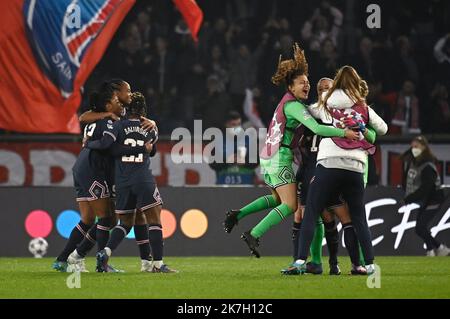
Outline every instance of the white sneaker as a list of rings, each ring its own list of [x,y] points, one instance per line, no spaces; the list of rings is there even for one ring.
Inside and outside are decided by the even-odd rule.
[[[446,246],[443,244],[441,244],[435,251],[436,255],[439,256],[446,256],[450,255],[450,249]]]
[[[152,272],[153,266],[152,268],[153,264],[152,266],[152,261],[146,260],[141,260],[141,272]]]
[[[367,275],[371,275],[375,273],[375,265],[373,264],[368,264],[370,265],[366,265]]]
[[[89,272],[86,267],[85,263],[85,259],[83,257],[79,263],[79,271],[84,273],[88,273]]]
[[[435,257],[436,255],[434,249],[430,249],[432,250],[427,250],[426,252],[426,256],[429,257]]]
[[[74,271],[81,272],[85,272],[83,273],[89,272],[86,268],[85,263],[85,259],[78,254],[76,250],[74,250],[69,256],[67,260],[68,263],[71,267],[72,272]]]

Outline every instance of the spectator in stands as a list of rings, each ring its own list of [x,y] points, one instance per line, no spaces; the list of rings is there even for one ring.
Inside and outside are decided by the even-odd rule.
[[[334,75],[339,68],[342,64],[336,49],[336,47],[333,42],[330,38],[326,38],[322,43],[320,53],[318,59],[312,63],[314,72],[312,72],[312,76],[311,78],[313,82],[318,82],[320,78],[326,77],[330,75]]]
[[[182,79],[184,79],[180,84],[180,104],[177,108],[177,116],[183,118],[189,128],[193,124],[192,121],[194,117],[195,111],[195,104],[202,100],[205,94],[205,84],[207,76],[206,70],[203,65],[199,62],[191,62],[193,63],[184,66],[189,68],[183,75]]]
[[[446,86],[437,82],[431,94],[431,104],[429,110],[426,114],[430,114],[431,121],[429,123],[430,133],[443,133],[450,134],[450,114],[449,99],[448,90]]]
[[[217,75],[221,82],[224,87],[226,87],[229,81],[229,66],[226,58],[223,53],[223,51],[219,45],[214,45],[210,51],[210,55],[207,60],[208,65],[207,66],[207,70],[208,74],[213,75]]]
[[[415,84],[410,80],[405,80],[403,84],[403,88],[398,95],[397,102],[393,119],[391,123],[393,131],[392,133],[403,134],[419,134],[421,131],[420,127],[419,110],[419,102],[417,97],[415,94]]]
[[[137,21],[136,21],[138,29],[142,39],[142,47],[145,49],[149,49],[151,46],[151,42],[155,35],[155,31],[153,27],[152,26],[150,19],[150,9],[146,10],[144,10],[139,12],[137,16]]]
[[[382,93],[383,89],[383,83],[379,80],[374,80],[373,82],[369,82],[368,87],[369,85],[369,92],[367,98],[367,102],[382,119],[387,123],[391,123],[392,116],[391,113],[391,107],[384,97]]]
[[[252,52],[247,44],[241,43],[238,48],[238,50],[234,50],[232,46],[229,46],[228,53],[231,67],[230,74],[230,88],[229,90],[233,100],[233,106],[236,108],[241,107],[245,96],[245,89],[248,87],[254,87],[256,83],[257,64],[263,52],[264,44],[260,44],[256,50]]]
[[[224,51],[226,49],[227,45],[227,40],[226,36],[228,28],[227,22],[224,18],[220,17],[215,21],[213,31],[212,29],[211,35],[209,41],[209,47],[211,47],[217,45]]]
[[[406,36],[401,36],[397,38],[395,47],[394,52],[394,56],[391,73],[395,80],[394,85],[400,87],[405,79],[411,79],[415,84],[419,83],[419,72],[418,68],[417,63],[413,54],[413,50],[409,38]]]
[[[271,1],[265,2],[249,0],[235,1],[199,1],[205,19],[201,27],[198,42],[193,41],[180,13],[174,9],[171,1],[149,1],[136,2],[102,60],[91,75],[86,85],[87,93],[91,86],[108,77],[120,77],[129,80],[135,89],[147,93],[147,97],[157,117],[170,118],[174,113],[188,124],[195,115],[200,118],[207,117],[198,110],[209,110],[201,99],[204,95],[206,78],[214,74],[220,83],[216,86],[225,88],[219,95],[207,96],[215,103],[231,93],[235,101],[227,106],[241,112],[246,88],[259,87],[262,95],[259,112],[264,124],[271,119],[274,106],[282,93],[280,89],[270,84],[270,77],[281,53],[285,58],[290,56],[294,38],[301,36],[310,50],[306,53],[311,63],[311,77],[334,74],[333,66],[347,63],[354,66],[361,75],[373,82],[375,92],[380,85],[385,92],[373,95],[374,107],[389,121],[397,112],[399,99],[404,105],[408,99],[398,96],[406,79],[411,79],[419,89],[417,93],[420,104],[434,111],[420,114],[422,122],[430,124],[423,128],[434,132],[443,131],[447,116],[443,93],[429,95],[437,81],[445,86],[447,91],[450,86],[450,34],[443,35],[432,31],[423,42],[424,31],[419,28],[422,22],[434,22],[434,30],[446,30],[448,5],[444,0],[432,5],[420,5],[416,11],[404,11],[405,6],[389,5],[383,12],[383,28],[368,30],[364,22],[368,1],[355,1],[351,4],[341,5],[339,1],[321,1],[319,7],[316,1]],[[348,35],[341,32],[344,7],[348,20]],[[263,56],[255,60],[258,45],[264,43]],[[353,45],[357,37],[361,39],[355,55]],[[428,113],[436,117],[437,126],[433,127],[434,119],[425,115]],[[390,117],[385,103],[391,106]],[[419,19],[417,13],[427,11]],[[412,43],[420,44],[414,51]],[[402,127],[394,125],[396,129],[401,133]],[[228,51],[229,46],[235,54],[230,55]],[[358,9],[364,18],[357,16]]]
[[[250,147],[254,147],[257,151],[257,145],[250,145],[250,139],[244,134],[241,117],[238,112],[233,111],[228,113],[224,125],[223,150],[216,150],[215,157],[217,161],[210,164],[210,166],[216,173],[216,184],[221,185],[254,185],[255,181],[255,170],[258,165],[258,152],[253,152],[255,156],[251,156]],[[257,143],[256,138],[253,142]]]
[[[368,37],[364,37],[360,40],[358,53],[353,57],[350,63],[355,67],[362,76],[369,79],[374,77],[374,60],[372,54],[373,48],[373,44],[372,40]]]
[[[208,77],[206,82],[207,96],[201,96],[199,100],[196,103],[196,119],[203,119],[203,128],[205,129],[211,127],[223,127],[223,120],[231,110],[233,110],[231,99],[227,93],[226,93],[221,81],[215,74]]]
[[[263,123],[259,113],[261,92],[258,88],[251,89],[247,88],[243,108],[243,112],[248,119],[248,122],[244,123],[243,127],[252,127],[257,129],[267,127]]]
[[[148,65],[151,59],[147,60],[142,49],[142,41],[138,27],[136,23],[131,23],[126,26],[125,34],[119,43],[119,51],[118,58],[121,62],[114,66],[116,72],[122,77],[132,82],[136,90],[142,90],[144,83],[143,71]]]
[[[159,36],[155,41],[155,45],[156,51],[149,74],[147,74],[148,79],[147,94],[151,99],[154,112],[163,118],[169,118],[171,111],[171,105],[173,105],[173,100],[176,99],[178,93],[176,71],[175,67],[176,65],[176,57],[173,52],[169,50],[167,38]]]
[[[447,35],[439,39],[436,43],[434,47],[433,54],[434,52],[434,57],[438,64],[438,68],[437,72],[441,81],[445,81],[444,84],[450,85],[450,75],[449,77],[450,71],[450,32]]]
[[[303,39],[308,42],[309,49],[313,51],[319,51],[324,40],[328,38],[332,40],[336,47],[338,43],[338,38],[343,21],[343,14],[339,9],[330,5],[329,1],[322,1],[320,7],[315,9],[311,18],[304,23],[301,34]]]
[[[168,48],[168,40],[164,37],[157,37],[155,41],[156,49],[155,63],[154,67],[155,75],[154,88],[159,94],[164,94],[169,92],[174,95],[176,93],[177,87],[175,86],[175,82],[173,78],[175,74],[174,69],[175,61],[176,59],[173,53]]]

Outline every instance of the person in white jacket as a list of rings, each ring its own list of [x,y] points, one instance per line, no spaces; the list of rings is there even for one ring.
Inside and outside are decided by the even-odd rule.
[[[367,160],[367,152],[374,152],[374,146],[369,143],[361,136],[360,142],[343,143],[339,139],[323,138],[319,146],[315,176],[311,181],[299,241],[299,249],[298,260],[283,273],[288,274],[297,274],[305,272],[308,251],[314,232],[315,223],[318,217],[325,207],[329,199],[337,193],[342,193],[344,199],[348,205],[356,235],[361,245],[368,274],[373,273],[375,268],[373,264],[374,258],[370,232],[366,218],[363,200],[364,188],[363,175]],[[344,66],[338,71],[332,87],[326,94],[323,102],[319,107],[319,112],[325,112],[322,116],[325,123],[329,123],[336,127],[347,126],[352,126],[359,129],[361,133],[366,134],[366,125],[370,125],[383,136],[387,130],[387,125],[374,111],[365,104],[365,98],[368,92],[367,85],[353,68],[349,66]]]

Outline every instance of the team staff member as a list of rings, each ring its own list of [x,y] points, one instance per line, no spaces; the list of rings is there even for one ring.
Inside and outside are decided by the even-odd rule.
[[[405,184],[406,188],[404,200],[405,204],[416,203],[420,205],[415,230],[416,234],[423,240],[426,246],[426,256],[446,256],[450,254],[450,249],[432,236],[428,227],[430,222],[439,210],[440,204],[444,199],[443,193],[440,189],[440,178],[435,164],[436,158],[431,151],[427,139],[423,136],[418,136],[413,139],[411,143],[411,148],[407,151],[401,157],[405,164],[404,166],[406,175]]]

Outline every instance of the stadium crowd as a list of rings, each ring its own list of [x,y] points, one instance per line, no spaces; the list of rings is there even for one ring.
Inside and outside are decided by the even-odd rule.
[[[419,133],[450,133],[450,112],[448,92],[450,87],[450,32],[450,3],[446,1],[378,1],[381,8],[381,29],[368,29],[366,8],[373,1],[322,1],[319,5],[315,0],[291,1],[224,0],[218,1],[197,0],[205,15],[197,43],[193,41],[183,20],[170,1],[141,1],[136,4],[118,31],[104,57],[91,76],[85,87],[86,95],[103,78],[120,77],[132,83],[134,89],[144,92],[151,106],[148,114],[165,125],[160,125],[162,133],[170,133],[174,127],[191,127],[194,119],[203,119],[203,127],[221,126],[228,111],[237,111],[254,126],[258,118],[267,125],[281,93],[269,80],[280,54],[288,58],[294,41],[300,42],[310,63],[310,80],[313,85],[323,76],[333,77],[337,68],[345,64],[353,65],[369,83],[370,93],[368,101],[373,107],[390,125],[389,134]],[[248,113],[242,108],[247,88],[251,89],[254,106]],[[80,112],[88,107],[86,98]],[[313,101],[317,98],[312,94],[309,99]]]

